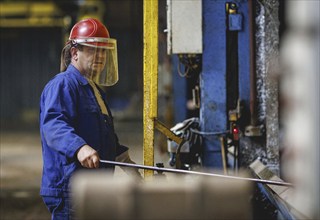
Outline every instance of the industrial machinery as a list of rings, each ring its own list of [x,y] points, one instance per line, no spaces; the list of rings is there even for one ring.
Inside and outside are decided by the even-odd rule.
[[[279,46],[285,21],[283,15],[284,1],[254,1],[250,0],[230,1],[226,0],[222,1],[201,0],[189,1],[167,0],[167,53],[172,55],[174,75],[185,77],[188,85],[188,78],[192,77],[197,83],[192,89],[194,105],[198,107],[199,129],[195,132],[202,137],[200,156],[201,165],[206,168],[223,169],[225,174],[230,173],[236,174],[240,169],[247,169],[257,163],[257,159],[265,165],[267,170],[276,176],[280,176],[281,121],[279,97],[279,82],[277,77],[280,71],[279,54]],[[156,53],[151,50],[157,47],[151,44],[157,36],[152,34],[152,27],[157,29],[157,22],[151,17],[156,14],[151,10],[158,6],[144,2],[145,21],[151,18],[150,26],[145,26],[145,59],[150,66],[146,65],[143,74],[154,73],[157,62],[149,61],[147,57],[156,57]],[[188,121],[186,105],[174,105],[178,124]],[[280,199],[271,199],[274,205],[278,207],[280,215],[290,218],[285,209],[279,208],[288,205],[287,201]],[[146,110],[145,115],[146,129],[150,127],[157,116],[156,112]],[[174,100],[180,100],[181,96],[180,84],[184,84],[183,80],[174,78],[174,87],[180,88],[174,94]],[[146,84],[155,85],[155,80],[150,74],[150,79],[146,76]],[[144,146],[147,150],[151,139],[145,138]],[[176,154],[181,153],[182,146],[176,148]],[[151,96],[150,102],[146,102],[145,108],[154,101]],[[146,164],[150,165],[149,161],[145,159]],[[192,171],[192,165],[187,168]],[[148,92],[145,99],[149,99]],[[172,155],[171,149],[169,144],[169,151]],[[265,177],[258,172],[258,176]],[[305,9],[313,7],[305,6]],[[152,92],[152,88],[146,90]],[[145,130],[145,134],[151,131]],[[151,155],[147,153],[146,158]],[[318,161],[314,157],[313,161]],[[175,130],[175,126],[171,130]]]
[[[268,145],[265,136],[270,131],[263,128],[266,122],[266,114],[272,106],[261,106],[265,103],[259,103],[259,97],[257,91],[256,78],[266,78],[266,71],[258,71],[261,65],[272,65],[267,63],[259,64],[257,59],[261,56],[275,56],[278,49],[276,44],[268,46],[268,52],[265,45],[261,46],[256,40],[260,26],[254,22],[259,18],[259,13],[256,9],[276,6],[268,3],[262,4],[252,1],[221,1],[217,2],[205,1],[182,1],[167,1],[168,35],[168,53],[173,54],[178,54],[180,63],[185,67],[184,71],[175,70],[179,72],[184,72],[186,77],[191,74],[198,76],[199,84],[199,97],[194,97],[198,102],[201,134],[203,138],[203,152],[202,159],[204,167],[221,168],[233,167],[234,172],[242,166],[246,166],[258,157],[264,160],[278,173],[279,155],[273,149],[271,154],[263,154],[255,152],[255,148],[242,141],[243,137],[258,139],[261,148],[273,148],[277,146]],[[278,14],[268,14],[263,20],[272,19]],[[267,37],[275,37],[274,42],[280,37],[266,35],[261,40],[265,41]],[[261,86],[265,90],[271,89],[263,81]],[[248,161],[247,154],[257,154]],[[272,121],[272,126],[276,129],[278,121]],[[242,148],[251,148],[250,152],[245,152]],[[262,47],[260,51],[254,51],[258,46]],[[277,138],[270,135],[268,139]],[[175,111],[183,111],[182,107]],[[275,26],[273,32],[279,28]],[[262,116],[258,117],[258,110]],[[196,58],[201,54],[201,59]],[[277,85],[272,85],[272,90]],[[275,96],[278,91],[273,91]]]

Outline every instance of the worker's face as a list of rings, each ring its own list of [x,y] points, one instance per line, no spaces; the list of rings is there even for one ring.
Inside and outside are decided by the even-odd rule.
[[[106,60],[106,49],[98,48],[93,47],[83,46],[82,50],[76,49],[77,50],[75,55],[77,60],[76,61],[78,70],[84,75],[88,78],[93,78],[96,74],[100,74],[103,69],[105,68]]]

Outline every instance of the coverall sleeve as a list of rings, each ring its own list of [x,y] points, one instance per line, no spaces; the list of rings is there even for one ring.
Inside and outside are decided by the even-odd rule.
[[[41,124],[42,134],[48,146],[53,149],[61,153],[67,157],[70,158],[74,157],[76,153],[79,148],[86,144],[84,140],[75,133],[75,118],[77,113],[76,106],[77,108],[76,99],[76,90],[72,88],[71,83],[64,79],[52,84],[48,85],[42,95],[41,101],[40,116]]]

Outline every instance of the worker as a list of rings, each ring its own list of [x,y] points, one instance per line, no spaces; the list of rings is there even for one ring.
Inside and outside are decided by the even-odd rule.
[[[52,215],[52,219],[70,219],[72,215],[72,206],[70,202],[70,178],[77,170],[104,168],[113,171],[115,167],[98,162],[102,160],[108,160],[133,163],[128,154],[128,148],[120,144],[114,130],[112,115],[105,99],[105,94],[98,86],[111,86],[118,82],[117,46],[115,39],[110,38],[107,28],[97,19],[89,18],[80,21],[73,26],[70,33],[69,39],[62,51],[60,68],[61,72],[48,82],[42,93],[40,103],[40,127],[43,161],[43,167],[42,182],[40,192],[44,202]],[[138,171],[132,168],[124,171],[133,173],[141,177]]]

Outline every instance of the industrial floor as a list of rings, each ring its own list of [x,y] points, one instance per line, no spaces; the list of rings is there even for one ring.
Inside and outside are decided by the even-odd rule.
[[[42,202],[39,192],[40,183],[41,179],[42,165],[41,146],[39,134],[37,130],[31,131],[21,131],[17,132],[11,131],[1,131],[0,142],[1,146],[0,151],[1,164],[0,173],[1,180],[0,185],[0,220],[25,220],[50,219],[50,215]],[[143,152],[142,146],[143,140],[143,129],[142,120],[132,120],[115,122],[115,128],[119,137],[121,144],[125,145],[130,147],[131,157],[136,163],[142,164]],[[162,162],[166,164],[168,159],[167,155],[160,153],[159,149],[155,147],[155,162]],[[121,169],[116,168],[116,175],[126,175]],[[163,139],[161,137],[157,139]]]

